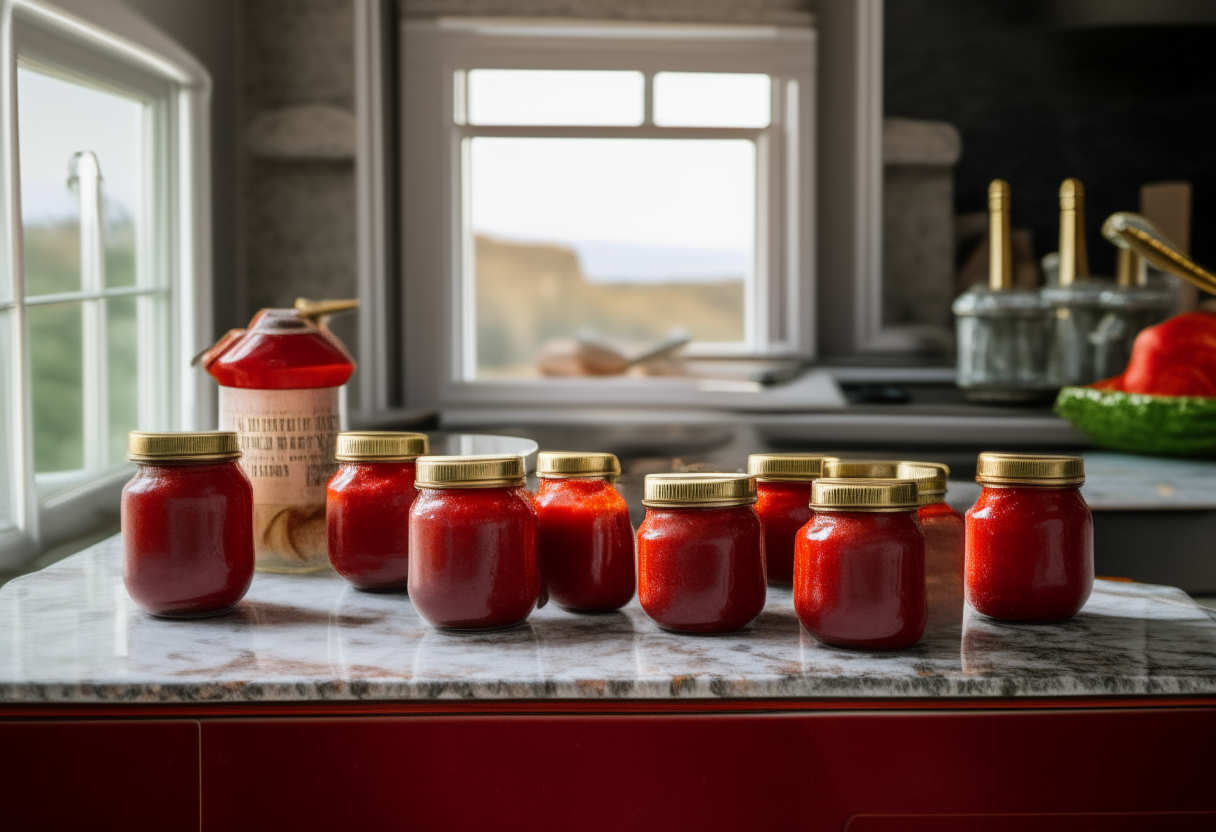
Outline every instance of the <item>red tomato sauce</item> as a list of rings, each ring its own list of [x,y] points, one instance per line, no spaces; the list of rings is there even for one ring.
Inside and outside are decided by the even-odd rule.
[[[966,599],[979,612],[998,619],[1030,621],[1055,621],[1069,619],[1081,609],[1092,591],[1094,576],[1093,529],[1091,512],[1077,487],[1008,486],[998,487],[985,485],[976,504],[966,514]]]
[[[434,627],[454,629],[493,629],[511,626],[527,619],[542,592],[538,553],[538,523],[536,513],[519,487],[513,487],[420,489],[411,511],[409,525],[409,596],[418,613]]]
[[[292,309],[266,309],[259,312],[246,330],[232,330],[202,356],[203,368],[223,386],[256,389],[298,389],[336,387],[346,383],[354,372],[354,361],[341,343],[329,330],[299,316]]]
[[[800,531],[796,543],[794,586],[795,610],[804,627],[821,643],[870,650],[893,650],[910,646],[922,639],[927,619],[927,604],[925,584],[925,540],[915,511],[883,512],[843,511],[816,509],[814,518]]]
[[[251,485],[236,460],[206,464],[140,464],[135,477],[123,488],[121,504],[124,583],[134,603],[147,612],[162,617],[198,617],[222,613],[243,598],[252,582],[254,567],[253,501]]]
[[[418,493],[414,486],[416,465],[413,460],[384,462],[343,462],[328,485],[326,508],[329,559],[335,570],[356,588],[368,590],[385,590],[406,589],[408,580],[409,536],[410,509]]]
[[[752,505],[721,508],[648,508],[637,537],[639,599],[644,611],[664,629],[693,633],[716,633],[734,631],[750,623],[763,609],[767,594],[763,536],[759,517]]]
[[[799,530],[811,519],[813,512],[809,507],[812,486],[810,482],[759,481],[757,485],[757,502],[755,507],[763,527],[767,573],[769,581],[778,584],[788,585],[793,581],[795,539]]]
[[[943,501],[920,506],[918,512],[925,540],[925,574],[930,617],[932,621],[956,621],[961,619],[964,600],[963,580],[965,544],[965,521],[962,515]]]
[[[607,611],[622,608],[633,596],[635,589],[634,535],[625,500],[609,480],[601,478],[543,478],[536,498],[540,525],[540,553],[545,584],[550,598],[563,608],[585,612]]]

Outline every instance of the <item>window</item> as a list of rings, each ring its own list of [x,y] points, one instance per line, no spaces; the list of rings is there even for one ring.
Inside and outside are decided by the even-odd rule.
[[[4,256],[0,282],[0,434],[4,466],[0,478],[0,563],[85,530],[100,511],[115,512],[120,485],[129,477],[125,438],[132,429],[184,429],[194,426],[200,396],[185,366],[201,337],[211,334],[204,320],[211,304],[200,300],[207,283],[197,224],[206,201],[196,144],[205,120],[205,74],[170,44],[130,40],[101,21],[71,17],[42,2],[6,3],[3,112],[12,126],[3,148],[8,205],[20,210],[3,213]]]
[[[633,352],[680,332],[692,337],[687,355],[717,357],[813,356],[812,100],[814,55],[812,30],[763,26],[691,26],[441,20],[405,24],[403,135],[407,402],[444,406],[514,402],[652,404],[692,401],[693,381],[669,378],[543,379],[538,359],[551,348],[576,337],[605,341]]]

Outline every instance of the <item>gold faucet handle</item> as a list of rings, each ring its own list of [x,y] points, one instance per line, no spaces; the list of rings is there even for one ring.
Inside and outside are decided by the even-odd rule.
[[[1130,249],[1158,268],[1176,275],[1206,292],[1216,294],[1216,275],[1193,261],[1179,250],[1152,222],[1142,215],[1130,212],[1118,212],[1107,218],[1102,227],[1103,236],[1121,249]]]
[[[300,297],[295,300],[294,307],[300,317],[307,318],[316,322],[338,313],[351,310],[359,307],[360,303],[358,299],[329,300],[314,300]]]

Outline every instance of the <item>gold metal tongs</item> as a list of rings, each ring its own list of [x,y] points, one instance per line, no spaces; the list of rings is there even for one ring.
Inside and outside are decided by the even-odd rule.
[[[1130,212],[1118,212],[1107,218],[1102,227],[1104,237],[1120,248],[1133,251],[1158,268],[1178,276],[1206,292],[1216,294],[1216,275],[1193,261],[1172,244],[1153,223],[1142,215]]]

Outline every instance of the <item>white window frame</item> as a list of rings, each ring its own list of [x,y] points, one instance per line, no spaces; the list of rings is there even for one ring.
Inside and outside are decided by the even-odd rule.
[[[187,368],[191,356],[208,343],[211,332],[208,131],[210,77],[190,55],[127,8],[110,0],[0,0],[0,257],[0,306],[9,322],[0,351],[0,478],[0,499],[7,499],[9,526],[0,528],[0,568],[13,567],[40,549],[79,534],[117,512],[119,492],[131,473],[128,464],[114,465],[41,501],[37,496],[33,454],[33,420],[22,248],[16,77],[18,63],[69,80],[129,95],[151,103],[145,134],[156,146],[155,171],[146,186],[155,208],[145,219],[157,228],[136,242],[148,267],[137,274],[136,286],[114,290],[82,283],[82,291],[40,300],[84,301],[85,312],[112,296],[139,297],[140,366],[138,372],[141,427],[177,430],[199,429],[213,424],[214,393],[201,374]],[[105,380],[86,368],[86,390]],[[164,304],[163,314],[151,314],[153,304]],[[102,389],[88,398],[101,402],[106,394]]]
[[[663,378],[561,379],[468,379],[464,332],[471,326],[467,251],[463,251],[462,146],[473,135],[612,136],[615,128],[472,127],[456,123],[456,73],[478,68],[640,70],[650,79],[660,71],[761,73],[773,76],[773,127],[768,131],[720,130],[721,135],[758,137],[756,305],[748,327],[753,339],[744,356],[812,359],[815,355],[815,31],[811,27],[641,24],[561,20],[442,19],[402,23],[401,125],[404,359],[405,404],[410,407],[460,408],[511,405],[570,405],[662,406],[710,404],[721,397],[706,393],[695,380]],[[630,135],[673,137],[709,132],[650,126],[627,129]]]

